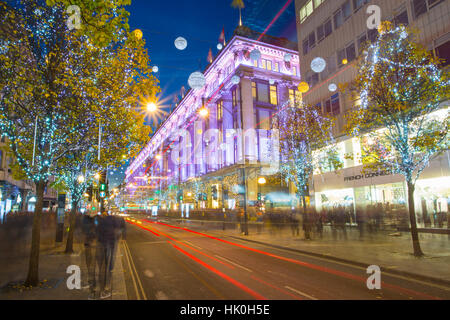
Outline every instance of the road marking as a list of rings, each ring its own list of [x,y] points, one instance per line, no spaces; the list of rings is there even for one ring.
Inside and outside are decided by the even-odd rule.
[[[311,258],[319,260],[329,262],[327,263],[337,264],[349,267],[366,271],[366,268],[360,266],[334,260],[328,258],[320,257],[315,256],[304,253],[293,251],[281,248],[278,248],[259,242],[255,245],[258,245],[269,248],[269,249],[281,251],[292,254]],[[413,278],[392,273],[388,271],[382,271],[383,275],[386,275],[404,280],[415,282],[420,284],[438,288],[445,291],[450,291],[450,287],[448,287],[430,282]],[[232,239],[237,240],[235,237],[231,237]],[[239,240],[246,243],[245,240]],[[220,235],[214,234],[218,236]],[[209,232],[212,234],[214,233]]]
[[[285,286],[285,288],[294,292],[308,298],[312,300],[318,300],[318,299],[312,296],[295,289],[292,288],[288,286]]]
[[[133,285],[134,287],[137,300],[141,300],[140,297],[138,289],[134,275],[134,274],[132,270],[130,260],[128,254],[128,253],[124,247],[124,251],[125,257],[127,261],[130,272],[130,275],[132,279]],[[124,244],[123,246],[125,246]]]
[[[200,250],[203,250],[201,247],[197,246],[186,240],[184,240],[184,242]]]
[[[144,300],[148,300],[145,294],[142,283],[140,280],[139,276],[132,258],[131,252],[126,242],[124,242],[127,252],[129,256],[129,263],[132,269],[131,268],[132,273],[134,271],[136,279],[136,281],[141,291],[142,296]],[[139,298],[138,300],[140,300]]]
[[[229,260],[225,258],[218,255],[215,255],[216,257],[225,261],[240,268],[249,272],[253,272],[253,271],[236,263]]]

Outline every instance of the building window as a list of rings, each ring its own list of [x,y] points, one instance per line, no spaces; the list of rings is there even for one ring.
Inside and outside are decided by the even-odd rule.
[[[268,84],[261,83],[257,83],[257,101],[260,102],[269,103],[269,88]]]
[[[371,0],[353,0],[353,4],[355,12],[360,9],[363,5],[369,2]]]
[[[279,64],[280,63],[276,62],[274,64],[274,70],[272,71],[279,72],[280,71]]]
[[[272,62],[270,60],[262,59],[262,68],[267,70],[272,71]]]
[[[222,120],[223,116],[223,100],[220,100],[217,104],[217,120],[220,121]]]
[[[300,22],[303,23],[308,16],[312,14],[313,10],[313,2],[314,1],[310,0],[307,4],[300,9]]]
[[[258,60],[253,60],[253,63],[254,67],[258,67]]]
[[[340,106],[339,93],[337,93],[332,96],[331,97],[330,99],[326,100],[324,105],[325,107],[325,112],[330,114],[337,115],[340,113]]]
[[[306,82],[308,83],[310,87],[314,87],[319,81],[319,74],[314,72],[309,72],[306,78]]]
[[[408,26],[409,22],[407,10],[404,10],[404,11],[400,13],[394,17],[394,22],[395,26],[404,25],[404,26]]]
[[[298,72],[297,67],[294,66],[292,69],[293,73],[293,74],[296,78],[298,76]]]
[[[329,19],[324,23],[324,27],[325,37],[329,36],[332,32],[332,23],[331,18]]]
[[[367,34],[369,41],[373,43],[377,41],[378,35],[378,30],[376,29],[370,29]]]
[[[289,89],[289,100],[291,104],[291,106],[294,106],[296,102],[296,90],[294,89]]]
[[[337,55],[338,59],[338,66],[341,67],[344,65],[343,60],[346,59],[347,59],[348,64],[349,63],[356,59],[356,50],[355,45],[353,42],[350,44],[345,48],[341,50],[339,50]]]
[[[335,30],[339,28],[343,23],[344,21],[341,9],[339,9],[334,15],[334,28]]]
[[[341,8],[342,10],[344,20],[346,20],[351,16],[351,12],[352,13],[350,0],[347,0],[343,5]]]
[[[254,100],[258,99],[257,98],[257,87],[255,82],[252,82],[252,95]]]
[[[367,41],[367,37],[366,33],[363,33],[363,34],[359,36],[357,40],[358,48],[358,52],[361,53],[364,48]]]
[[[278,105],[277,88],[275,85],[271,85],[270,88],[270,103],[273,105]]]
[[[445,0],[413,0],[413,8],[414,16],[416,19],[425,13],[438,4],[444,1]]]
[[[443,44],[438,45],[435,49],[435,53],[437,57],[443,60],[441,66],[444,67],[448,66],[450,63],[450,40],[449,40],[444,43],[441,42],[443,41],[439,41]],[[443,36],[448,39],[450,36],[450,34]]]
[[[308,39],[305,39],[303,42],[303,55],[304,55],[308,54],[309,50]]]

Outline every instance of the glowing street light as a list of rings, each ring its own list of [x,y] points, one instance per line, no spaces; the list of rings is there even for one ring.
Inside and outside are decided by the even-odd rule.
[[[98,173],[96,173],[95,176],[94,176],[96,180],[99,180],[100,178],[100,174]]]
[[[262,185],[266,184],[267,180],[263,177],[260,177],[258,180],[258,184]]]
[[[154,159],[161,160],[162,156],[159,154],[158,154],[154,157],[156,158]]]
[[[207,108],[203,107],[199,110],[199,114],[202,118],[206,118],[209,114],[209,110]]]
[[[84,176],[80,175],[78,178],[78,182],[81,183],[83,183],[85,180]]]
[[[149,102],[147,105],[147,111],[151,113],[153,113],[157,111],[158,109],[157,105],[153,102]]]

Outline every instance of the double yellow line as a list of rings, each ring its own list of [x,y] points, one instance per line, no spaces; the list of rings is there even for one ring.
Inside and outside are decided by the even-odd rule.
[[[127,261],[130,272],[130,273],[135,291],[137,300],[148,300],[144,290],[140,279],[135,266],[130,250],[126,241],[122,240],[122,246],[124,253],[125,257]]]

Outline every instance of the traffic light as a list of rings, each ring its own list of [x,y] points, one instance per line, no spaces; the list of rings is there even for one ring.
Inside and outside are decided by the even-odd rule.
[[[203,201],[207,201],[207,194],[205,193],[203,193]]]
[[[179,201],[183,201],[183,192],[184,191],[180,190],[178,192],[178,197]]]
[[[217,200],[218,199],[217,195],[218,191],[217,190],[217,186],[213,185],[215,186],[212,186],[212,196],[213,200]]]
[[[261,201],[262,199],[261,193],[258,193],[257,197],[258,201]]]

